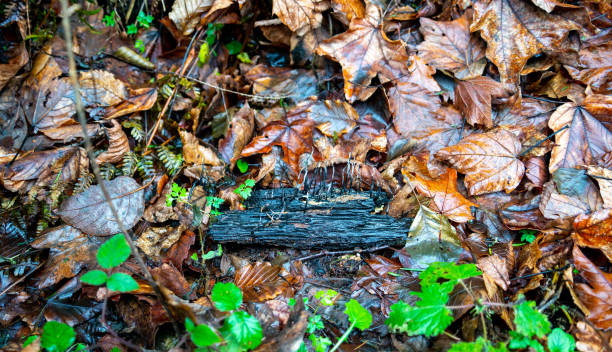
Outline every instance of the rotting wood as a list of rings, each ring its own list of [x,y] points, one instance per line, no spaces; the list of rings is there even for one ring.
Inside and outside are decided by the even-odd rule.
[[[384,245],[403,245],[412,219],[396,219],[384,214],[375,214],[375,209],[386,203],[386,194],[379,192],[342,192],[336,189],[325,196],[317,196],[307,195],[293,188],[256,190],[251,198],[245,203],[247,210],[241,211],[228,211],[217,217],[216,221],[209,226],[208,234],[214,242],[229,243],[267,245],[308,249],[341,249],[366,248]]]

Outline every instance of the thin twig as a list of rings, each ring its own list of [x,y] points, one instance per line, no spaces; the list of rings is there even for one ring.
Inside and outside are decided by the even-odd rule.
[[[344,250],[340,251],[330,251],[324,250],[318,253],[298,258],[293,261],[304,261],[309,260],[328,255],[339,255],[343,254],[364,253],[373,252],[389,248],[387,244],[386,246],[383,246],[365,249]]]
[[[71,15],[79,5],[74,5],[69,8],[67,0],[60,0],[62,11],[62,22],[66,44],[66,48],[69,62],[69,75],[73,85],[77,115],[83,132],[87,154],[98,183],[114,218],[123,234],[129,246],[134,257],[141,268],[145,277],[152,287],[157,296],[169,317],[176,334],[179,335],[180,331],[166,302],[164,299],[159,286],[152,276],[132,238],[132,232],[125,227],[113,203],[110,195],[104,184],[93,150],[92,142],[87,132],[87,123],[81,99],[79,82],[77,78],[76,65],[74,57],[70,25],[69,20]]]
[[[524,151],[519,154],[519,156],[523,156],[527,154],[529,152],[534,149],[547,140],[551,138],[560,132],[570,127],[568,126],[570,125],[565,125],[565,126],[561,128],[545,138],[539,141],[535,144],[531,146]]]

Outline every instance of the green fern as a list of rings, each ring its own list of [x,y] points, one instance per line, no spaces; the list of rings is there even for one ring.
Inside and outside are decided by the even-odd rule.
[[[87,189],[93,184],[95,177],[95,175],[87,171],[82,171],[74,187],[73,192],[74,193],[80,193]]]
[[[172,176],[178,172],[182,166],[183,160],[182,154],[178,153],[173,153],[169,146],[160,146],[157,150],[157,154],[159,159],[170,176]]]
[[[122,175],[127,176],[133,176],[134,173],[138,167],[139,162],[139,158],[137,154],[133,152],[129,152],[124,154],[121,166],[122,174]]]
[[[37,223],[36,230],[36,235],[38,235],[47,228],[49,227],[49,224],[52,218],[52,214],[51,213],[50,208],[45,202],[41,203],[41,211],[40,218]]]
[[[135,141],[140,142],[144,141],[146,136],[143,128],[140,122],[139,121],[131,120],[127,120],[122,123],[123,128],[130,128],[130,133],[134,139]]]
[[[104,180],[109,180],[113,179],[116,174],[117,174],[119,170],[112,164],[108,163],[105,163],[100,166],[100,174]]]
[[[155,173],[154,164],[154,159],[153,155],[145,155],[139,160],[137,165],[137,169],[141,176],[146,179],[153,177]]]

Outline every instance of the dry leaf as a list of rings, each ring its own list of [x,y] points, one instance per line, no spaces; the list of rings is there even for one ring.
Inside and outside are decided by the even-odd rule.
[[[229,124],[228,130],[226,136],[219,140],[219,151],[225,162],[230,164],[230,170],[233,169],[236,162],[240,157],[241,152],[251,139],[254,127],[254,112],[247,103],[233,117]]]
[[[182,229],[180,226],[176,227],[165,226],[167,227],[150,227],[141,234],[135,242],[136,246],[146,254],[150,258],[154,260],[159,260],[161,257],[161,252],[169,248],[178,241],[181,235]]]
[[[65,222],[90,235],[103,236],[113,235],[122,232],[102,192],[100,185],[95,185],[80,193],[69,198],[61,204],[58,214]],[[103,181],[121,220],[126,229],[131,229],[142,217],[144,210],[144,191],[134,179],[124,176],[120,176],[110,181]]]
[[[354,129],[357,124],[359,116],[353,107],[348,103],[337,100],[333,101],[329,100],[324,100],[326,101],[316,103],[309,108],[307,116],[314,122],[316,127],[325,135],[329,137],[337,138]]]
[[[408,58],[400,40],[395,41],[388,39],[381,26],[381,9],[373,3],[368,3],[366,10],[366,16],[362,18],[355,18],[350,22],[349,30],[324,41],[317,47],[317,54],[327,56],[337,61],[342,65],[345,84],[344,89],[346,99],[350,102],[357,100],[365,100],[373,94],[377,87],[369,87],[370,82],[378,74],[380,82],[386,82],[400,76],[399,72],[404,67]]]
[[[309,31],[317,28],[321,26],[322,18],[322,12],[329,8],[329,1],[323,0],[273,0],[273,7],[272,11],[291,31],[295,32],[299,35],[302,35]]]
[[[509,288],[510,282],[507,263],[497,254],[494,254],[489,256],[480,258],[478,260],[477,267],[486,274],[500,287],[505,291]]]
[[[213,150],[199,144],[199,140],[192,134],[184,130],[179,131],[183,145],[183,157],[186,163],[190,164],[203,165],[201,164],[207,165],[218,166],[223,165],[223,161],[219,159]]]
[[[504,130],[498,130],[493,132],[474,134],[468,136],[455,145],[442,149],[435,154],[437,158],[448,161],[460,172],[466,174],[464,181],[471,195],[476,195],[504,190],[508,193],[515,189],[521,181],[524,171],[524,166],[518,157],[522,145],[513,134]]]
[[[586,283],[574,283],[574,288],[578,299],[583,303],[579,307],[583,306],[589,310],[584,312],[590,322],[600,329],[607,330],[612,328],[612,274],[603,272],[587,258],[586,258],[578,246],[574,246],[573,253],[574,263],[581,276],[586,280]]]
[[[107,128],[107,133],[109,142],[109,146],[107,150],[96,157],[96,163],[100,164],[105,163],[115,163],[123,160],[124,154],[130,152],[129,142],[127,136],[123,130],[120,124],[115,120],[111,120],[112,126],[109,128]]]

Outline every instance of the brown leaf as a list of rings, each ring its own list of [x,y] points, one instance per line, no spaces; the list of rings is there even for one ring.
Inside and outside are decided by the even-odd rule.
[[[324,0],[273,0],[273,8],[272,12],[292,31],[297,33],[298,35],[302,35],[311,30],[320,27],[323,17],[321,13],[329,8],[329,2]]]
[[[190,291],[190,285],[182,274],[172,265],[165,263],[162,266],[152,269],[151,272],[152,275],[160,284],[174,292],[177,296],[182,297],[186,296]]]
[[[346,16],[349,21],[355,18],[363,18],[366,14],[366,9],[363,0],[333,0],[333,2],[340,5],[340,9]],[[336,9],[335,4],[333,9]]]
[[[544,217],[548,219],[562,219],[576,216],[589,210],[589,206],[577,198],[558,193],[553,183],[548,181],[544,186],[541,200],[539,208]]]
[[[127,98],[118,104],[107,109],[106,109],[103,119],[111,119],[133,113],[139,111],[145,111],[151,109],[157,100],[157,89],[153,88],[141,88],[136,90],[128,89],[129,94]]]
[[[383,256],[378,255],[374,255],[369,259],[365,259],[366,262],[370,267],[373,270],[380,276],[384,276],[391,272],[395,273],[395,271],[399,270],[402,266],[398,259],[390,259]]]
[[[608,169],[596,166],[589,166],[587,174],[592,177],[598,182],[600,194],[602,198],[603,202],[603,206],[606,208],[612,208],[612,171]]]
[[[525,163],[525,176],[535,187],[542,188],[544,184],[548,179],[549,174],[544,159],[541,157],[533,157],[528,159]]]
[[[218,166],[223,165],[223,161],[219,159],[214,151],[210,148],[200,145],[198,138],[192,134],[184,130],[178,130],[183,144],[183,157],[186,163],[200,165],[207,165]]]
[[[562,167],[572,168],[577,166],[588,165],[596,165],[600,163],[603,156],[607,153],[612,152],[612,133],[610,130],[610,121],[607,119],[598,119],[589,112],[591,105],[578,105],[574,103],[566,103],[558,108],[553,114],[548,122],[549,126],[553,131],[558,132],[555,136],[555,145],[553,148],[549,165],[549,169],[551,173]],[[599,106],[593,105],[592,107],[595,112],[602,110]]]
[[[299,105],[288,112],[286,120],[270,122],[262,131],[260,135],[254,138],[242,151],[241,155],[245,157],[256,154],[266,153],[270,152],[273,146],[281,146],[283,150],[283,159],[293,170],[297,175],[300,169],[299,162],[300,156],[305,153],[311,153],[313,149],[312,132],[313,124],[311,120],[304,117],[304,113],[311,103],[307,101]]]
[[[599,249],[605,254],[608,259],[612,262],[612,209],[602,209],[589,214],[579,214],[574,220],[573,225],[574,231],[573,236],[575,243],[579,246],[594,248]]]
[[[346,99],[350,102],[357,100],[367,100],[377,88],[368,86],[372,79],[378,74],[379,80],[383,83],[400,76],[399,72],[404,67],[408,58],[400,40],[389,40],[381,27],[381,9],[373,3],[368,3],[366,10],[366,16],[362,18],[353,18],[347,31],[322,42],[316,50],[318,55],[325,55],[333,59],[342,65],[345,84],[344,89]]]
[[[130,152],[129,142],[127,136],[123,130],[120,124],[115,120],[111,120],[112,126],[109,128],[107,128],[107,133],[109,141],[109,146],[107,150],[96,157],[96,163],[100,164],[105,163],[115,163],[123,160],[124,154]]]
[[[539,131],[546,129],[549,118],[555,110],[557,106],[552,103],[528,98],[519,99],[516,103],[511,106],[505,107],[500,111],[496,113],[493,119],[494,124],[511,132],[517,136],[521,142],[525,142]]]
[[[200,16],[205,12],[210,9],[213,3],[213,0],[179,0],[174,2],[172,9],[168,15],[168,16],[174,23],[183,36],[191,34],[200,21]]]
[[[64,221],[90,235],[103,236],[113,235],[122,232],[102,192],[100,185],[95,185],[80,193],[69,198],[61,204],[58,214]],[[130,230],[143,216],[144,208],[144,191],[134,179],[126,176],[120,176],[110,181],[103,182],[125,227]]]
[[[195,243],[195,238],[196,236],[194,232],[189,230],[184,230],[180,236],[179,240],[171,246],[169,250],[167,251],[165,260],[173,264],[177,268],[181,268],[183,263],[188,256],[189,250],[191,246]]]
[[[180,239],[182,230],[181,227],[173,227],[167,226],[165,227],[149,227],[141,234],[135,242],[136,246],[146,254],[150,259],[157,260],[161,259],[161,252],[169,248],[173,245]]]
[[[83,268],[96,266],[96,258],[95,254],[100,242],[96,237],[91,237],[75,228],[67,225],[62,226],[50,229],[36,239],[31,245],[33,248],[49,248],[51,249],[49,258],[39,276],[41,280],[38,284],[38,288],[44,288],[52,285],[65,278],[71,278],[78,274]]]
[[[490,256],[484,257],[478,259],[477,267],[486,274],[500,287],[505,291],[507,290],[510,284],[508,269],[507,263],[499,255],[495,254]]]
[[[230,164],[230,170],[232,169],[239,158],[242,150],[251,139],[254,127],[254,112],[247,103],[233,117],[229,124],[229,128],[225,137],[219,140],[219,151],[225,162]]]
[[[600,329],[607,330],[612,328],[612,274],[603,272],[587,258],[586,258],[578,246],[574,246],[573,253],[575,267],[579,270],[581,275],[586,281],[586,283],[574,283],[574,287],[577,297],[588,311],[584,312],[590,322]]]
[[[241,289],[245,302],[261,302],[272,299],[282,294],[288,297],[293,297],[293,291],[292,285],[295,285],[299,280],[280,266],[272,264],[268,262],[256,262],[242,267],[236,271],[234,280],[236,285]]]
[[[598,330],[593,326],[585,321],[578,321],[575,325],[571,332],[576,337],[576,350],[583,352],[606,352],[612,348],[612,334],[609,333],[605,334]]]
[[[540,210],[539,207],[541,203],[541,196],[537,195],[527,199],[526,200],[514,201],[504,204],[499,211],[499,215],[504,225],[510,229],[517,230],[528,228],[529,229],[543,229],[549,226],[550,221],[546,220]]]
[[[333,101],[329,100],[326,100],[322,102],[317,102],[309,108],[307,116],[314,122],[316,127],[325,135],[329,137],[337,138],[350,131],[356,127],[359,116],[353,107],[346,102],[338,100]]]
[[[73,125],[67,125],[55,128],[52,128],[41,131],[44,135],[54,140],[62,141],[62,142],[66,143],[70,142],[74,139],[83,138],[82,128],[80,124],[75,124]],[[96,135],[102,131],[98,124],[87,124],[88,135],[92,137]]]
[[[547,13],[533,5],[529,1],[517,0],[479,0],[474,3],[474,20],[470,28],[471,32],[478,31],[487,43],[486,57],[498,67],[502,83],[514,83],[518,82],[520,72],[529,58],[539,53],[544,49],[549,50],[559,49],[570,31],[580,29],[577,25],[565,18]]]
[[[504,96],[506,92],[501,84],[485,76],[463,81],[459,81],[455,87],[455,104],[458,108],[465,116],[467,122],[474,126],[477,124],[485,126],[487,128],[493,128],[491,108],[492,97],[499,97]]]
[[[245,77],[253,83],[253,93],[262,96],[280,97],[287,96],[295,102],[299,102],[309,97],[317,94],[317,80],[312,70],[295,69],[276,67],[271,67],[264,65],[257,65],[245,73]],[[259,102],[258,99],[264,99],[259,97],[255,100]],[[274,101],[279,100],[276,97]],[[260,103],[265,103],[265,101],[261,101]]]
[[[463,16],[453,21],[436,21],[423,17],[419,19],[421,25],[419,29],[426,39],[417,46],[420,57],[433,67],[443,70],[448,70],[454,73],[456,78],[463,79],[476,78],[482,74],[486,63],[484,56],[485,45],[479,38],[470,34],[468,17],[466,13]]]
[[[564,66],[572,78],[581,82],[589,86],[595,91],[604,94],[609,93],[612,88],[612,44],[585,47],[579,51],[578,60],[565,64]]]
[[[524,171],[524,166],[518,157],[522,145],[513,134],[504,130],[499,130],[491,132],[469,135],[454,146],[443,148],[435,154],[437,158],[448,161],[460,172],[466,174],[464,181],[471,195],[476,195],[504,190],[508,193],[515,189],[521,181]]]
[[[456,222],[463,223],[473,219],[471,211],[472,206],[477,207],[478,205],[467,200],[457,189],[457,171],[448,167],[444,173],[432,178],[427,169],[427,159],[418,161],[421,165],[421,169],[428,171],[422,172],[408,168],[402,169],[402,174],[407,177],[418,192],[422,195],[432,198],[432,202],[430,205],[434,211],[437,211],[446,216],[451,220]]]
[[[27,8],[22,2],[5,3],[7,5],[4,9],[3,20],[0,26],[0,35],[3,41],[3,46],[2,50],[3,54],[2,60],[0,64],[0,91],[4,87],[13,76],[28,62],[29,58],[25,43],[26,34],[29,33],[29,19],[27,16]],[[26,25],[28,30],[26,33]]]

